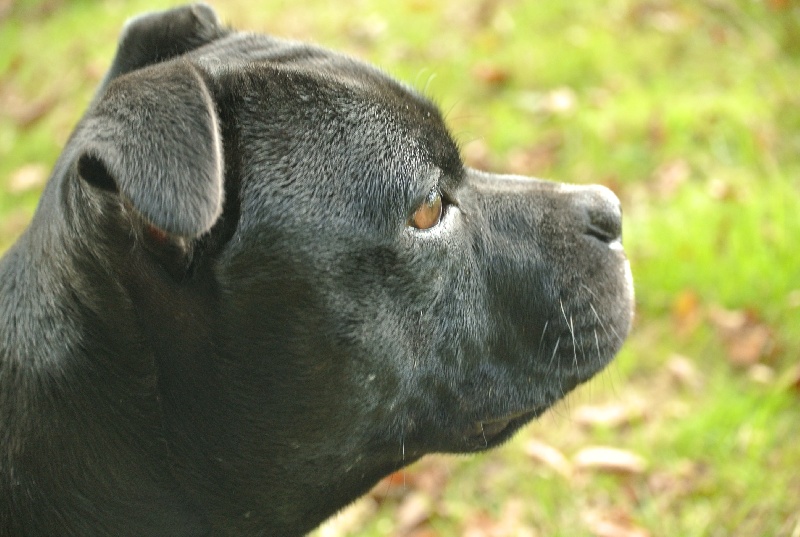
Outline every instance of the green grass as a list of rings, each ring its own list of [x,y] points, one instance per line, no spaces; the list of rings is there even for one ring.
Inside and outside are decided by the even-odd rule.
[[[398,476],[354,509],[347,535],[395,535],[410,498],[421,495],[428,502],[417,535],[603,535],[600,520],[643,535],[718,536],[800,536],[800,417],[795,368],[800,364],[800,256],[795,247],[800,227],[800,9],[778,1],[614,0],[608,2],[419,0],[339,2],[271,0],[254,4],[237,0],[216,7],[234,26],[314,41],[372,61],[440,103],[469,160],[497,171],[510,171],[574,182],[607,184],[620,194],[626,210],[625,239],[637,285],[637,324],[628,343],[611,369],[499,450],[479,457],[434,457],[408,470],[406,486]],[[26,164],[52,164],[112,56],[119,27],[127,16],[155,7],[154,2],[28,0],[17,4],[0,22],[0,111],[0,154],[0,248],[10,245],[32,213],[41,186],[10,192],[12,176]],[[608,445],[635,452],[648,461],[645,472],[629,476],[586,470],[565,477],[525,455],[525,444],[533,437],[557,449],[569,460],[588,445]],[[730,361],[731,340],[715,314],[720,308],[746,313],[748,324],[768,332],[768,345],[753,357],[757,367],[734,366]],[[582,426],[575,417],[585,405],[620,404],[639,417],[622,426]],[[41,104],[41,118],[22,125],[8,103]],[[683,355],[694,368],[691,383],[674,372],[675,355]],[[443,471],[442,484],[426,489],[419,480]],[[344,535],[344,521],[323,531],[322,535]]]

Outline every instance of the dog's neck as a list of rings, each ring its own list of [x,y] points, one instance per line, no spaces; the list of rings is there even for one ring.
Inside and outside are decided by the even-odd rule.
[[[78,525],[63,531],[87,535],[105,527],[110,534],[123,533],[129,517],[150,509],[152,528],[175,528],[175,536],[202,532],[202,520],[173,477],[163,426],[154,356],[135,328],[134,304],[110,275],[100,257],[91,252],[65,201],[63,181],[50,181],[31,226],[0,261],[0,373],[4,385],[0,397],[0,435],[14,441],[0,442],[0,467],[14,478],[0,480],[0,498],[24,498],[32,513],[14,515],[39,520],[43,528],[53,527],[52,513],[60,513]],[[105,505],[88,516],[86,505]],[[32,406],[49,410],[35,414],[25,412]],[[49,483],[46,491],[38,483]],[[109,502],[109,494],[118,500]]]
[[[304,482],[284,470],[285,459],[293,457],[292,448],[273,444],[282,431],[271,430],[268,416],[229,414],[242,400],[256,400],[264,382],[246,373],[253,364],[241,363],[221,343],[219,320],[219,290],[210,264],[200,265],[189,280],[177,282],[142,251],[98,235],[102,227],[85,214],[70,200],[83,194],[73,177],[51,182],[31,227],[0,262],[0,375],[16,377],[3,385],[25,387],[0,393],[0,421],[14,424],[6,430],[15,440],[9,460],[29,460],[54,491],[38,491],[33,481],[20,480],[19,489],[0,492],[5,497],[42,494],[41,504],[32,503],[33,508],[42,509],[46,499],[63,512],[80,512],[82,501],[105,504],[101,486],[73,492],[69,483],[88,482],[77,473],[97,476],[97,483],[113,481],[120,507],[87,519],[77,533],[121,521],[150,508],[154,526],[178,528],[171,535],[191,534],[212,520],[243,532],[267,528],[271,534],[286,534],[286,527],[311,529],[341,506],[342,498],[356,498],[397,465],[388,461],[380,467],[354,465],[349,471],[330,470],[355,479],[351,484],[342,479],[332,485],[341,491],[334,494],[321,476],[314,482]],[[54,408],[54,412],[28,417],[21,411],[34,402]],[[31,470],[15,467],[10,471],[22,474]],[[63,429],[64,423],[84,425]],[[125,440],[137,437],[137,446]]]

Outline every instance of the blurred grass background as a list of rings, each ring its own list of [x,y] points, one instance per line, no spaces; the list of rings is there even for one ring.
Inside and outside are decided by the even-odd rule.
[[[316,42],[371,61],[439,102],[469,164],[494,171],[513,172],[577,183],[603,183],[617,192],[625,204],[625,239],[637,283],[637,322],[629,343],[609,370],[498,451],[477,457],[431,457],[379,484],[373,492],[316,533],[321,537],[341,535],[396,536],[800,536],[800,254],[796,247],[800,232],[800,5],[794,0],[611,0],[604,2],[497,0],[296,1],[280,0],[229,0],[214,7],[234,27]],[[8,247],[28,223],[49,170],[112,57],[119,29],[127,17],[175,2],[75,0],[0,0],[0,251]],[[616,448],[615,452],[590,450],[597,446]]]

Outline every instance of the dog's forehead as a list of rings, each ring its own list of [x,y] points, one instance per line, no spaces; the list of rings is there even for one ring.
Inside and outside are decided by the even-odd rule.
[[[238,33],[216,41],[192,53],[192,60],[236,96],[243,153],[241,158],[248,163],[247,173],[292,174],[291,185],[313,181],[313,190],[327,200],[342,197],[341,206],[361,206],[362,193],[384,202],[387,207],[405,206],[424,196],[436,183],[439,176],[459,177],[463,170],[457,146],[448,132],[439,110],[432,102],[373,66],[339,53],[313,45],[256,34]],[[281,194],[273,181],[268,190],[273,195]]]
[[[268,35],[248,33],[235,33],[198,49],[189,55],[212,76],[243,72],[254,73],[267,68],[304,73],[312,78],[336,82],[350,87],[381,91],[397,99],[408,101],[431,115],[440,116],[437,107],[407,86],[395,80],[373,66],[348,56],[316,45],[273,37]]]

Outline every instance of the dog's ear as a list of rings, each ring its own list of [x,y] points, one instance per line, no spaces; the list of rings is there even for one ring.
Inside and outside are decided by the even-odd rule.
[[[213,9],[207,5],[199,3],[163,11],[143,14],[128,21],[122,31],[114,60],[98,92],[99,97],[110,81],[122,75],[144,67],[165,61],[193,50],[227,35],[230,31],[222,27]]]
[[[223,157],[220,132],[214,101],[203,79],[195,67],[185,61],[178,60],[153,66],[124,75],[112,81],[105,92],[82,123],[75,137],[77,152],[77,170],[80,177],[93,188],[114,192],[121,196],[150,224],[165,234],[192,239],[208,231],[220,215],[223,199]]]

